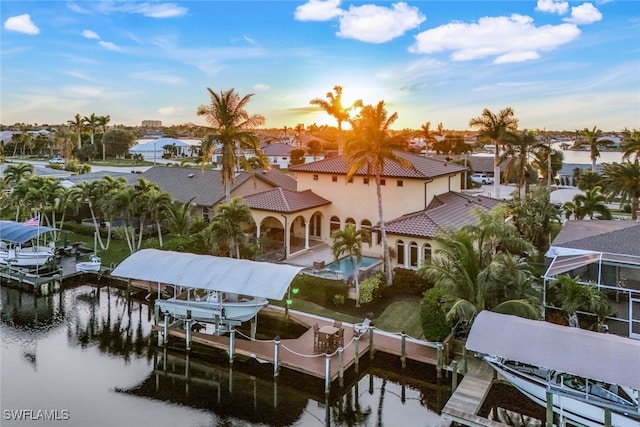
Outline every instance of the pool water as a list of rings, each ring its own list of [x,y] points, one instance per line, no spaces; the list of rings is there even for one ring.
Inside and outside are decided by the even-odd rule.
[[[353,273],[352,264],[350,259],[348,256],[328,264],[325,267],[325,268],[333,271],[340,272],[347,275],[352,275]],[[382,260],[378,259],[380,258],[363,256],[359,264],[354,256],[354,262],[356,269],[369,267],[378,262]]]

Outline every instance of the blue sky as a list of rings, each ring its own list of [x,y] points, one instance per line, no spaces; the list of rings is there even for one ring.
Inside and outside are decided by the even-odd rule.
[[[312,98],[323,97],[336,85],[342,85],[346,101],[361,99],[368,105],[384,100],[389,111],[399,113],[394,128],[418,128],[427,121],[452,129],[467,129],[468,120],[481,114],[484,107],[496,112],[510,105],[525,129],[572,130],[595,126],[606,131],[640,127],[640,1],[408,1],[404,2],[319,0],[301,1],[200,1],[192,2],[0,1],[1,31],[0,123],[65,123],[76,115],[110,115],[112,124],[138,125],[143,120],[160,120],[166,125],[205,122],[196,116],[197,106],[211,102],[206,87],[219,91],[234,88],[242,95],[254,93],[247,110],[266,117],[265,127],[293,127],[297,124],[336,124],[334,120],[308,103]]]

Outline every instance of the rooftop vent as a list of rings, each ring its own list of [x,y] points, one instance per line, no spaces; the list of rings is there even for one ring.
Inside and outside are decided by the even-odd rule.
[[[188,178],[193,178],[194,177],[194,173],[190,173],[189,175],[188,173]]]

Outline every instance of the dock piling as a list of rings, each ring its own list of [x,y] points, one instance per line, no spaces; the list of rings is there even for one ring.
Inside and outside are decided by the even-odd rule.
[[[229,364],[233,363],[235,348],[235,328],[232,326],[230,326],[230,331],[229,352]]]
[[[191,325],[192,321],[191,316],[191,310],[187,310],[187,317],[185,321],[185,330],[186,334],[185,338],[186,344],[186,348],[187,352],[191,350]]]
[[[451,364],[452,374],[452,392],[453,390],[454,392],[457,387],[458,381],[458,363],[455,359]]]
[[[354,340],[354,350],[355,354],[354,361],[354,368],[356,373],[358,373],[359,369],[359,340],[360,336],[356,336]]]
[[[437,352],[436,365],[437,377],[439,380],[442,376],[442,359],[443,347],[442,343],[437,343],[436,346]]]
[[[406,334],[404,330],[401,333],[401,367],[404,369],[406,366]]]
[[[278,335],[275,339],[274,344],[274,377],[277,377],[279,373],[279,356],[280,338]]]
[[[325,353],[325,394],[329,394],[330,390],[330,382],[331,384],[330,375],[330,358],[331,354],[330,354],[328,349]]]
[[[339,374],[339,383],[340,387],[344,387],[344,373],[343,352],[343,348],[339,347],[337,351],[338,351]]]
[[[371,326],[369,327],[370,347],[369,353],[370,355],[370,359],[373,360],[375,351],[374,342],[374,330],[373,326]]]

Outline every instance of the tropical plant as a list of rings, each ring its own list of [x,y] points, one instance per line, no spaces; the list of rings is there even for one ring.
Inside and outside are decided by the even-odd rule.
[[[392,284],[392,270],[383,211],[381,180],[386,166],[394,163],[403,167],[411,167],[411,163],[399,155],[399,150],[404,144],[403,139],[391,132],[390,127],[398,118],[397,112],[389,115],[385,108],[384,101],[379,101],[376,106],[370,105],[363,106],[358,116],[350,121],[353,131],[353,137],[347,141],[345,148],[346,163],[349,169],[346,176],[347,181],[352,178],[355,174],[364,173],[369,177],[373,175],[376,188],[379,224],[383,247],[383,253],[387,285]]]
[[[355,224],[346,224],[344,229],[334,230],[331,235],[332,240],[331,251],[336,261],[344,254],[348,255],[351,265],[356,292],[356,306],[359,306],[360,300],[360,292],[358,276],[356,265],[360,263],[362,258],[362,243],[370,243],[370,235],[368,230],[364,229],[356,229]]]
[[[591,171],[593,170],[589,170],[584,172],[580,172],[577,176],[577,186],[580,190],[584,191],[588,191],[592,189],[596,186],[601,185],[601,179],[602,179],[601,175],[596,172]]]
[[[175,236],[188,236],[194,233],[201,228],[199,217],[193,214],[190,206],[195,198],[195,196],[185,203],[175,202],[172,203],[166,213],[166,226],[169,233]]]
[[[573,202],[568,202],[564,204],[565,213],[569,213],[577,219],[581,220],[588,216],[591,220],[597,212],[600,216],[597,219],[611,219],[612,216],[610,211],[606,204],[607,198],[601,191],[603,187],[597,186],[596,186],[582,194],[576,194],[573,199]]]
[[[620,163],[604,163],[603,168],[602,185],[606,194],[610,197],[621,196],[623,201],[628,200],[631,204],[631,212],[633,221],[638,219],[638,210],[640,210],[640,164],[637,158],[632,162],[628,161]]]
[[[417,136],[421,137],[426,142],[425,151],[428,152],[433,149],[434,145],[438,142],[437,136],[443,137],[444,131],[442,123],[438,123],[437,130],[431,130],[431,122],[427,120],[421,127],[419,131],[417,131]]]
[[[225,203],[219,205],[209,226],[205,229],[205,233],[211,237],[210,241],[212,248],[223,246],[227,246],[229,257],[233,257],[240,258],[240,249],[246,238],[243,229],[243,225],[254,223],[250,208],[243,200],[242,198],[236,197]]]
[[[198,106],[197,116],[204,116],[209,127],[208,144],[203,145],[202,159],[204,164],[205,159],[210,158],[215,147],[214,141],[222,147],[221,179],[225,192],[225,200],[230,201],[231,184],[234,180],[235,173],[241,166],[244,170],[251,171],[252,167],[248,164],[247,159],[244,155],[238,155],[240,151],[251,151],[259,159],[264,169],[269,167],[268,161],[262,153],[259,146],[259,138],[250,130],[266,122],[262,115],[250,115],[245,109],[253,94],[241,97],[232,89],[218,93],[207,87],[211,100],[211,104]]]
[[[548,288],[550,303],[553,305],[558,305],[560,309],[565,315],[569,326],[574,327],[580,327],[577,315],[578,311],[583,310],[593,313],[596,317],[595,329],[602,333],[606,329],[604,325],[606,318],[612,314],[612,309],[603,291],[598,288],[594,283],[581,283],[578,276],[572,277],[566,273],[558,276],[550,282]]]
[[[524,130],[519,132],[513,131],[506,131],[503,137],[506,142],[506,149],[500,156],[499,162],[502,163],[510,159],[514,159],[506,165],[504,173],[508,178],[513,173],[516,179],[518,194],[522,195],[522,190],[524,187],[524,194],[528,193],[528,185],[532,173],[532,169],[529,164],[528,159],[540,144],[536,138],[536,133],[532,131]]]
[[[623,160],[631,159],[629,158],[634,155],[636,161],[640,156],[640,130],[634,129],[631,131],[625,128],[622,144],[623,156]]]
[[[107,127],[111,119],[109,115],[105,115],[107,116],[98,116],[97,119],[97,125],[101,127],[103,136],[102,143],[102,160],[106,162],[106,147],[104,139],[104,135],[107,131]]]
[[[562,167],[564,155],[562,151],[554,149],[541,143],[533,153],[533,159],[531,164],[541,177],[543,182],[550,186],[553,178]]]
[[[592,162],[592,171],[595,171],[597,158],[600,157],[600,148],[605,148],[610,147],[614,144],[611,140],[602,138],[602,131],[595,126],[594,126],[592,130],[585,128],[579,132],[579,136],[572,148],[577,149],[588,148],[590,154],[590,158]]]
[[[550,202],[550,192],[546,187],[541,187],[537,191],[525,194],[524,197],[518,197],[514,198],[507,203],[513,223],[519,231],[522,237],[533,244],[537,250],[543,252],[547,250],[550,243],[549,239],[552,231],[552,224],[561,222],[559,210]]]
[[[481,116],[473,118],[469,121],[469,127],[479,129],[478,136],[480,140],[490,140],[495,147],[494,162],[494,198],[500,198],[499,192],[500,184],[500,162],[499,145],[505,143],[504,136],[507,131],[516,131],[519,119],[515,118],[514,112],[510,106],[499,111],[497,115],[486,108],[482,112]]]
[[[77,136],[77,149],[81,149],[81,136],[82,132],[84,129],[84,121],[80,114],[76,114],[73,120],[68,120],[67,123],[72,131],[76,131],[75,132]]]
[[[344,107],[342,103],[342,94],[343,88],[337,84],[333,89],[333,92],[329,92],[325,95],[327,99],[315,98],[310,101],[310,105],[316,105],[323,109],[328,114],[336,119],[338,128],[338,155],[342,155],[343,151],[342,137],[342,123],[349,120],[350,116],[350,112],[354,109],[362,106],[362,101],[360,100],[355,101],[352,105]]]
[[[447,300],[445,292],[440,288],[433,288],[426,291],[422,299],[420,309],[422,330],[425,340],[432,342],[442,342],[447,336],[451,332],[452,326],[451,322],[446,319],[446,312],[444,308]]]
[[[479,311],[486,310],[532,318],[540,317],[536,294],[538,285],[529,265],[521,254],[535,255],[535,249],[529,242],[522,238],[514,225],[505,221],[506,207],[501,207],[485,213],[477,211],[478,223],[455,230],[440,233],[436,238],[438,245],[431,262],[421,267],[417,272],[433,282],[436,287],[442,289],[448,296],[449,301],[447,319],[453,322],[459,320],[471,321]]]
[[[89,116],[84,116],[83,120],[85,127],[89,129],[90,135],[90,139],[92,146],[94,143],[95,135],[95,131],[99,126],[99,118],[95,113],[91,113],[91,115]]]

